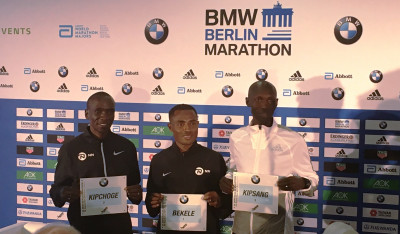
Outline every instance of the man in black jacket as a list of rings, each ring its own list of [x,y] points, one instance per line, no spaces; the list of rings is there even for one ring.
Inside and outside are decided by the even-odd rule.
[[[163,194],[204,194],[203,198],[207,203],[207,231],[203,233],[219,233],[219,219],[225,217],[230,214],[230,200],[222,194],[218,184],[219,179],[225,175],[227,168],[222,155],[197,143],[198,127],[199,123],[196,111],[191,105],[181,104],[172,108],[169,113],[169,117],[170,123],[167,125],[173,134],[175,141],[172,146],[163,150],[154,156],[151,162],[149,176],[147,184],[147,192],[145,201],[147,210],[150,216],[155,217],[160,213],[160,209],[163,198]],[[157,233],[189,233],[178,231],[161,231],[159,223]],[[193,233],[199,233],[198,231]]]
[[[55,174],[55,180],[50,190],[50,195],[56,207],[61,207],[69,201],[68,216],[69,223],[84,234],[91,233],[102,233],[106,234],[113,233],[132,233],[132,225],[129,213],[124,213],[88,216],[81,216],[80,197],[80,192],[79,183],[81,178],[103,177],[114,176],[127,176],[127,187],[125,188],[128,197],[132,203],[139,204],[142,199],[142,189],[140,185],[140,176],[137,159],[137,152],[134,144],[127,139],[110,131],[110,128],[114,120],[115,106],[115,102],[111,96],[104,92],[97,92],[88,98],[85,116],[90,122],[89,126],[86,131],[69,142],[65,143],[59,150],[58,162]]]

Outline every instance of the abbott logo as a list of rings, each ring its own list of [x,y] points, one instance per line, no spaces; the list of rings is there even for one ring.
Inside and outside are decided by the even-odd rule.
[[[216,71],[215,74],[215,78],[223,78],[224,74],[223,75],[223,71]]]
[[[369,173],[376,173],[376,166],[367,165],[366,172]]]
[[[185,87],[178,87],[177,89],[177,93],[180,94],[185,94],[186,90],[185,91]]]
[[[116,70],[116,71],[115,75],[118,76],[123,76],[123,70]]]
[[[291,89],[283,89],[283,96],[291,96],[292,94]]]
[[[325,72],[325,74],[324,78],[327,80],[333,80],[334,77],[334,73],[330,72]]]
[[[112,132],[116,133],[120,132],[120,126],[113,126],[112,128]]]
[[[59,37],[62,38],[72,38],[73,36],[73,26],[71,25],[59,25]]]

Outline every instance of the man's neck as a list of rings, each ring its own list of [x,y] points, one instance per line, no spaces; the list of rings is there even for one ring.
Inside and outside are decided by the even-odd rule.
[[[267,127],[271,127],[273,123],[273,118],[269,118],[271,119],[265,119],[261,120],[253,119],[250,124],[251,126],[258,125],[263,125]]]
[[[187,151],[191,148],[193,144],[189,145],[184,145],[177,143],[177,145],[181,153],[183,153]]]

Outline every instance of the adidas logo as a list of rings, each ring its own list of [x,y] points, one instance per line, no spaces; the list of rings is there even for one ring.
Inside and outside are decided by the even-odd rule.
[[[151,93],[151,95],[165,95],[165,94],[162,89],[160,85],[158,85]]]
[[[93,78],[98,78],[99,76],[96,71],[95,68],[93,68],[87,73],[86,77]]]
[[[57,131],[65,131],[65,129],[62,124],[61,122],[56,128]]]
[[[0,69],[0,75],[9,75],[9,74],[4,66],[3,65]]]
[[[384,100],[384,99],[381,95],[377,89],[375,91],[370,94],[367,98],[367,100]]]
[[[383,136],[379,139],[378,140],[376,143],[377,144],[382,144],[389,145],[389,141],[388,143],[387,140],[385,136]]]
[[[29,135],[25,140],[25,141],[30,142],[34,142],[35,141],[33,137],[31,136],[33,135]]]
[[[289,77],[289,81],[304,81],[304,77],[303,79],[299,71],[296,71],[291,77],[290,79]]]
[[[69,93],[70,92],[67,87],[65,83],[64,83],[58,88],[57,92]]]
[[[192,69],[190,69],[183,77],[183,79],[197,79],[197,77],[194,73]]]
[[[345,149],[342,149],[338,152],[337,152],[335,156],[340,158],[347,157],[347,155],[344,150]]]

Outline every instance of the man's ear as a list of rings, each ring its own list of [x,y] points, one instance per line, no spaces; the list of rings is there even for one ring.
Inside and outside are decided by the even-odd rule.
[[[168,123],[167,125],[170,131],[172,131],[171,127],[172,127],[171,123]]]
[[[249,100],[247,96],[245,99],[246,106],[247,105],[249,108]]]
[[[89,110],[85,109],[85,118],[88,119],[88,111]]]

